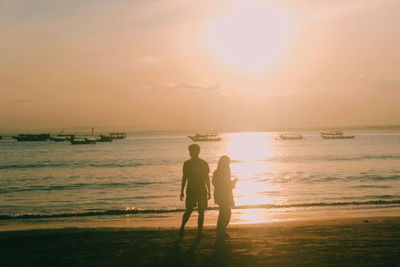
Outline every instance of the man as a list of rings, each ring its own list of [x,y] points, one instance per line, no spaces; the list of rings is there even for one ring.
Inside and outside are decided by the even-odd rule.
[[[198,237],[201,237],[204,218],[204,213],[207,208],[207,202],[211,197],[209,173],[209,167],[206,161],[199,158],[200,146],[196,144],[191,144],[188,148],[191,159],[185,161],[183,168],[183,174],[182,179],[180,200],[183,201],[184,197],[184,189],[187,182],[185,206],[186,210],[183,215],[181,227],[179,231],[179,236],[183,237],[185,226],[191,215],[196,204],[198,208]]]

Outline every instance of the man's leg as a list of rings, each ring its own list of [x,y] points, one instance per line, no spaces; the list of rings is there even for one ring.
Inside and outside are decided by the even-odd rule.
[[[204,216],[205,210],[203,208],[199,208],[198,211],[198,235],[201,235],[204,221]]]
[[[189,219],[193,211],[194,205],[195,204],[189,196],[187,196],[185,201],[186,209],[184,213],[182,219],[182,223],[179,232],[179,236],[183,236],[184,234],[184,230],[185,226]]]
[[[208,206],[208,201],[206,193],[205,195],[199,198],[198,201],[198,236],[201,236],[203,227],[205,210],[206,210]]]
[[[182,222],[179,233],[180,236],[183,236],[185,226],[189,219],[193,211],[193,208],[188,208],[184,213],[182,218]]]

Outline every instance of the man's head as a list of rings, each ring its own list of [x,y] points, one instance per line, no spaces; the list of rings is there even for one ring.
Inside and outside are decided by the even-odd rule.
[[[199,156],[200,150],[200,146],[197,144],[191,144],[190,146],[189,144],[188,150],[189,148],[189,153],[191,158],[198,158]]]

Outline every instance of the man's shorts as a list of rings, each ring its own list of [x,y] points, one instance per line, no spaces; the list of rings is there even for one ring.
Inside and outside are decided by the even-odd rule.
[[[208,203],[207,194],[189,194],[191,193],[187,194],[185,203],[186,209],[190,209],[196,207],[197,205],[198,209],[199,210],[206,210],[208,206]]]

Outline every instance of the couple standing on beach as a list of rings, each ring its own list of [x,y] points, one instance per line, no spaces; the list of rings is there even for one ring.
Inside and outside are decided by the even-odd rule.
[[[185,196],[184,190],[187,183],[186,192],[185,207],[186,209],[183,215],[181,227],[179,231],[179,236],[183,237],[184,233],[184,228],[192,213],[197,204],[198,214],[198,237],[202,236],[202,230],[204,219],[204,214],[208,204],[208,200],[211,199],[211,191],[209,175],[209,166],[205,160],[199,158],[200,146],[196,144],[191,144],[188,148],[191,159],[185,161],[183,168],[183,174],[182,178],[180,198],[182,202]],[[219,207],[219,214],[217,224],[217,238],[223,238],[227,237],[226,229],[229,223],[231,215],[231,206],[235,206],[232,190],[236,186],[237,179],[231,181],[230,160],[229,156],[221,156],[218,162],[217,168],[213,174],[212,182],[214,187],[214,201]]]

